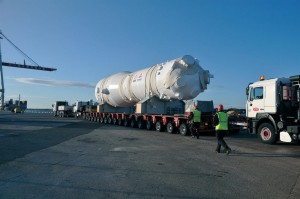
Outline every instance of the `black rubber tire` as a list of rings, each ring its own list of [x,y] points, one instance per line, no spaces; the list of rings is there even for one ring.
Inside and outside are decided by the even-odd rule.
[[[171,134],[175,133],[174,132],[174,128],[175,129],[173,124],[170,122],[168,122],[166,128],[167,132]]]
[[[108,118],[106,117],[104,117],[104,123],[107,124],[108,122]]]
[[[300,140],[293,140],[293,143],[297,144],[295,145],[300,145]]]
[[[112,120],[113,121],[111,117],[108,117],[108,124],[112,124]]]
[[[149,120],[147,120],[146,125],[146,129],[149,130],[153,130],[153,125],[151,121]]]
[[[113,118],[113,124],[116,125],[118,121],[116,118]]]
[[[157,121],[155,125],[155,128],[157,132],[161,132],[165,129],[164,128],[161,121]]]
[[[125,127],[129,126],[129,124],[128,119],[125,119],[123,123]]]
[[[118,120],[118,124],[120,127],[123,123],[123,121],[120,117]]]
[[[136,128],[137,127],[137,123],[135,119],[131,119],[130,122],[130,127],[132,128]]]
[[[102,116],[100,119],[100,123],[104,123],[104,118]]]
[[[258,136],[261,142],[265,143],[266,144],[275,144],[278,138],[278,136],[275,132],[275,128],[269,123],[263,123],[259,126],[258,131]]]
[[[187,125],[188,124],[182,123],[179,128],[179,131],[181,135],[185,136],[189,135],[189,129]]]
[[[143,119],[139,119],[138,121],[138,125],[137,123],[139,129],[143,129],[145,125],[144,124],[144,120]]]

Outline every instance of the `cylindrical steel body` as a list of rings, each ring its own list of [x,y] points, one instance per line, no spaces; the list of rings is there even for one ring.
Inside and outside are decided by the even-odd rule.
[[[151,67],[131,73],[129,72],[123,72],[112,75],[104,79],[100,80],[96,86],[95,95],[100,104],[108,103],[109,104],[116,107],[127,107],[132,106],[141,101],[146,100],[154,96],[164,100],[171,100],[173,99],[186,100],[195,98],[198,94],[206,89],[211,77],[213,77],[208,70],[203,70],[198,61],[191,56],[185,55],[183,57],[170,61],[155,65]]]

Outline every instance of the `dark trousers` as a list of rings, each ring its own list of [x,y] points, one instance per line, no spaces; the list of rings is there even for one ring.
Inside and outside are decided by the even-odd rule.
[[[199,132],[200,122],[194,122],[192,125],[192,131],[191,129],[192,135],[197,137],[197,139],[199,139],[200,133]]]
[[[216,151],[220,152],[221,146],[226,150],[230,149],[229,148],[225,141],[224,142],[224,138],[227,132],[226,130],[216,130],[216,136],[218,141],[218,145],[217,146]]]

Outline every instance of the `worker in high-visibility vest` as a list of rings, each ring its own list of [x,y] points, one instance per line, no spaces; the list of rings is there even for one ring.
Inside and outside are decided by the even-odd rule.
[[[192,116],[193,121],[192,130],[192,136],[196,136],[198,140],[199,138],[199,129],[201,121],[201,111],[200,111],[198,106],[193,107],[195,108],[193,112],[193,118]]]
[[[216,135],[218,142],[218,144],[216,150],[217,153],[220,153],[221,149],[221,145],[224,148],[227,155],[231,152],[231,149],[224,140],[224,138],[228,130],[228,117],[226,113],[224,112],[223,111],[223,106],[224,105],[220,104],[218,106],[217,112],[214,117],[214,123],[215,127]]]

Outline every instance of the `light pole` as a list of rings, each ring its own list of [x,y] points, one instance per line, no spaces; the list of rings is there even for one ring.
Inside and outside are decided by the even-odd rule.
[[[0,29],[0,65],[1,81],[1,90],[0,88],[1,96],[1,110],[4,110],[4,87],[3,72],[2,62],[1,47],[1,42],[2,36],[1,38],[2,32]]]

